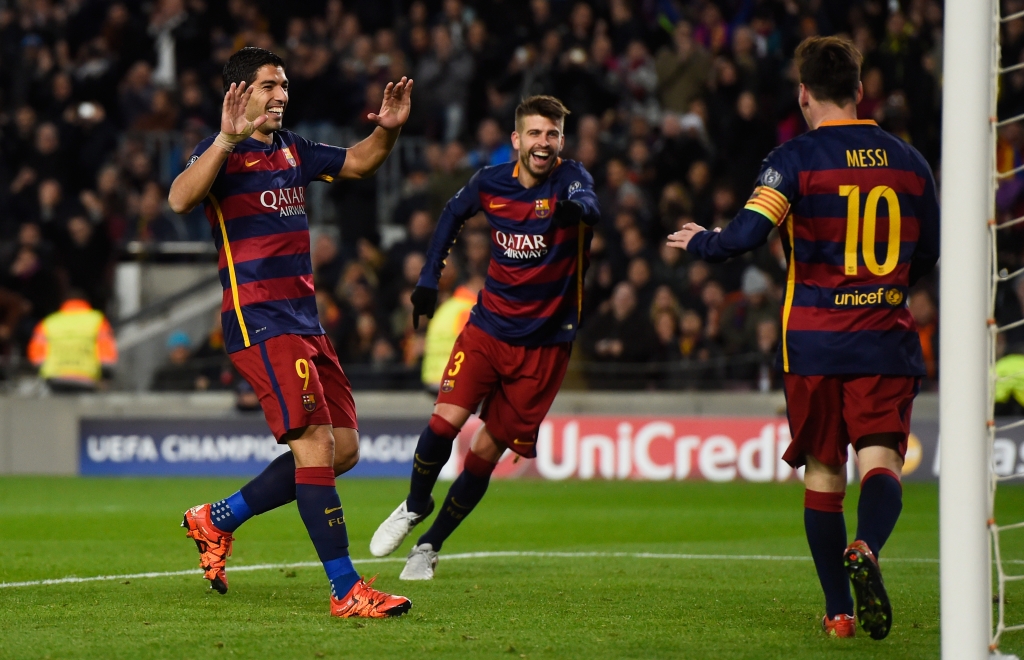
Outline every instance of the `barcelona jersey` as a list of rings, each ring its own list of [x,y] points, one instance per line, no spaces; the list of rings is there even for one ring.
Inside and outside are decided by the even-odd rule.
[[[305,188],[312,181],[333,181],[342,168],[346,154],[345,149],[311,142],[287,130],[275,131],[270,146],[251,137],[236,146],[218,174],[203,207],[219,254],[219,274],[224,291],[221,314],[226,350],[231,353],[282,334],[319,335],[325,333],[319,321],[313,285],[309,229],[305,206]],[[213,142],[216,136],[210,136],[197,145],[188,164],[193,163]]]
[[[548,177],[532,188],[525,188],[518,180],[518,162],[482,168],[447,204],[439,220],[417,285],[436,289],[444,262],[464,222],[478,213],[484,213],[490,226],[491,256],[484,287],[470,315],[469,323],[507,344],[521,346],[539,346],[572,341],[578,329],[581,310],[583,278],[589,263],[590,228],[600,217],[592,177],[577,161],[560,159]],[[583,221],[567,228],[559,228],[552,220],[558,200],[571,200],[584,206]]]
[[[929,166],[916,150],[868,120],[826,121],[818,128],[777,147],[763,162],[757,185],[745,207],[721,233],[699,232],[687,247],[690,252],[709,261],[721,261],[764,243],[773,227],[778,225],[789,264],[781,317],[782,337],[779,359],[784,372],[802,375],[854,374],[924,376],[925,370],[916,326],[907,305],[909,287],[934,267],[939,255],[939,214],[935,185]]]

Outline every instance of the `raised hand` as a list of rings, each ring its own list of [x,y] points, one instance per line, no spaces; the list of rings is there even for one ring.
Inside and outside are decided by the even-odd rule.
[[[389,130],[397,129],[404,125],[408,119],[411,108],[411,95],[413,84],[413,80],[404,77],[397,83],[388,83],[384,91],[382,105],[379,113],[369,113],[366,118],[382,128]]]
[[[246,111],[253,89],[247,86],[244,80],[239,84],[232,83],[225,95],[222,108],[221,132],[214,143],[229,151],[236,145],[251,136],[255,130],[268,120],[268,115],[263,114],[251,120],[247,117]]]
[[[694,223],[686,223],[680,230],[669,235],[667,243],[668,246],[686,250],[691,239],[698,233],[705,231],[705,228]],[[715,228],[714,232],[720,232],[721,228]]]

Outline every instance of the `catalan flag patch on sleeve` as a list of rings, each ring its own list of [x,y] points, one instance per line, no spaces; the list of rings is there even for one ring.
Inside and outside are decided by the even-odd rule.
[[[772,188],[763,185],[755,188],[744,208],[764,215],[776,225],[780,225],[787,216],[790,206],[789,202],[783,194]]]

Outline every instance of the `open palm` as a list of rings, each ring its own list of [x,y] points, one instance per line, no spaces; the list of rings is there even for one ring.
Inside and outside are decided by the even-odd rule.
[[[398,83],[388,83],[384,91],[382,106],[378,114],[371,113],[367,115],[368,119],[384,129],[390,130],[399,128],[405,124],[408,119],[411,108],[411,94],[414,81],[404,76]]]
[[[253,133],[255,129],[267,121],[268,115],[264,114],[251,121],[246,118],[246,109],[253,91],[253,87],[247,87],[244,81],[240,84],[232,83],[229,89],[225,94],[222,110],[221,127],[221,132],[227,135],[237,136],[244,140]]]

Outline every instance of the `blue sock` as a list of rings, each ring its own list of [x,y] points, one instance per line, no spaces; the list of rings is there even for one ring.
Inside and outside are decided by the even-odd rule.
[[[457,429],[439,415],[433,415],[428,425],[423,431],[418,441],[414,456],[414,464],[410,484],[410,491],[406,501],[409,512],[424,513],[429,505],[432,490],[442,469],[450,457],[454,440],[458,433]]]
[[[417,540],[417,546],[428,542],[435,551],[440,551],[443,543],[480,501],[488,488],[490,476],[495,466],[471,451],[466,456],[463,471],[450,488],[442,506],[431,527]]]
[[[349,544],[344,515],[336,488],[333,467],[307,467],[295,469],[295,484],[296,499],[300,515],[331,583],[333,595],[339,598],[345,596],[360,578],[349,557]]]
[[[295,464],[293,452],[289,451],[274,459],[262,472],[241,488],[241,492],[254,515],[259,515],[295,500]]]
[[[804,518],[806,534],[818,576],[825,595],[827,616],[831,618],[839,614],[853,615],[853,601],[851,596],[849,578],[844,565],[843,555],[847,545],[847,537],[842,505],[844,493],[835,493],[806,490]]]
[[[276,458],[259,474],[234,494],[211,505],[211,516],[215,526],[224,532],[232,533],[250,518],[288,503],[295,499],[295,466],[293,453],[289,451]]]
[[[879,468],[868,472],[862,482],[858,506],[858,525],[856,538],[865,542],[878,559],[881,550],[894,528],[902,509],[902,488],[899,480],[894,473],[887,469]]]
[[[254,515],[240,490],[230,496],[215,503],[211,504],[211,518],[215,527],[227,533],[232,533],[242,524]]]

